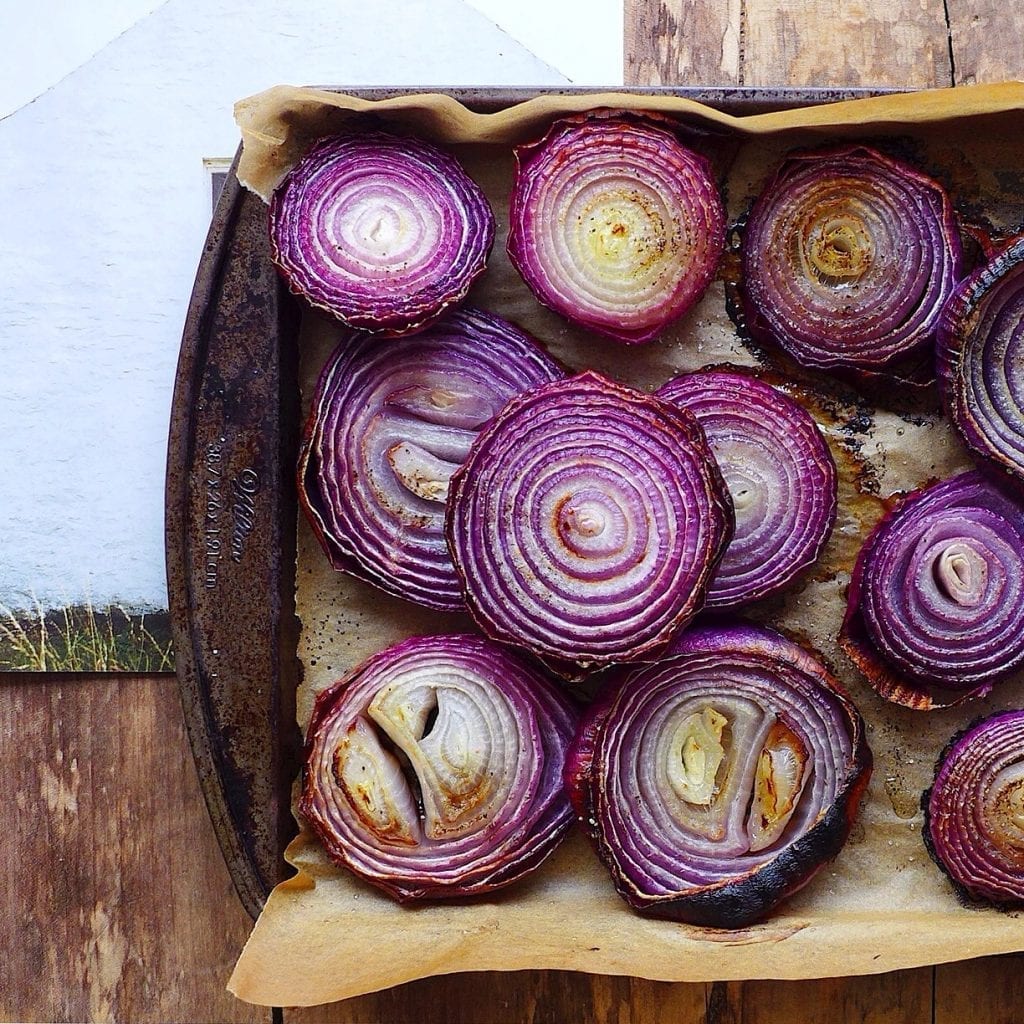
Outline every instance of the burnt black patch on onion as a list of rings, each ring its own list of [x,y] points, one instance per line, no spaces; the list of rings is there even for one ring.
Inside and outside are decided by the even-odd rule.
[[[452,556],[463,582],[467,604],[478,625],[492,638],[519,645],[546,659],[596,667],[659,652],[702,607],[706,589],[732,530],[732,514],[729,496],[696,419],[676,406],[589,373],[543,386],[514,399],[479,436],[463,466],[453,475],[446,528]]]
[[[563,838],[573,818],[561,779],[565,753],[577,716],[558,686],[516,654],[476,635],[414,637],[375,655],[317,698],[306,741],[306,763],[299,809],[333,860],[400,901],[472,896],[506,886],[533,872]]]
[[[473,281],[483,272],[494,240],[494,217],[485,195],[451,154],[424,140],[374,131],[325,138],[316,143],[275,189],[270,208],[271,256],[292,291],[353,329],[392,336],[420,331],[464,299]]]
[[[739,928],[757,921],[804,884],[839,851],[846,840],[871,771],[871,756],[858,712],[819,660],[775,632],[747,625],[717,624],[688,629],[660,662],[622,672],[608,682],[584,714],[566,761],[566,784],[577,815],[626,902],[640,913],[712,927]]]
[[[540,140],[515,148],[516,168],[511,200],[508,252],[510,259],[540,301],[578,325],[628,344],[646,343],[695,305],[713,278],[724,248],[725,214],[708,160],[681,143],[669,119],[604,111],[559,120]]]
[[[923,835],[930,854],[963,899],[1009,909],[1024,906],[1024,710],[1008,710],[980,720],[952,738],[937,762],[934,783],[921,799],[925,815]]]
[[[735,531],[708,591],[706,609],[735,608],[783,590],[819,557],[835,524],[838,489],[837,470],[826,440],[810,413],[780,390],[742,370],[715,368],[675,377],[658,389],[658,395],[688,410],[699,421],[730,493],[735,511]]]
[[[313,399],[299,464],[299,496],[305,512],[334,568],[357,576],[398,597],[441,610],[462,610],[461,584],[450,559],[443,531],[450,476],[466,457],[477,434],[515,394],[562,376],[561,369],[528,334],[498,316],[465,307],[411,338],[395,340],[360,335],[343,338],[323,370]]]
[[[804,367],[826,370],[881,371],[928,348],[934,341],[940,313],[961,272],[961,244],[952,205],[942,186],[910,165],[862,145],[845,145],[791,154],[756,199],[743,231],[741,284],[744,321],[754,340],[776,344]]]
[[[860,550],[851,581],[839,643],[882,696],[901,705],[925,710],[952,705],[988,692],[994,684],[1024,664],[1024,507],[1014,494],[977,472],[969,472],[907,495],[882,519]]]

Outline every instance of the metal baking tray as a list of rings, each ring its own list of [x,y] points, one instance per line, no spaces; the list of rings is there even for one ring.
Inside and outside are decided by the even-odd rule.
[[[298,772],[301,741],[295,719],[295,690],[301,670],[296,654],[298,627],[294,612],[296,499],[294,481],[300,426],[297,347],[301,311],[270,263],[265,203],[240,185],[233,166],[222,191],[202,253],[184,329],[173,399],[166,482],[166,550],[170,608],[181,696],[190,742],[209,812],[232,878],[244,906],[255,918],[273,886],[290,872],[281,855],[296,829],[290,810],[291,788]],[[875,95],[882,90],[729,89],[626,89],[633,95],[672,93],[739,116]],[[477,112],[495,111],[538,95],[538,90],[345,89],[368,100],[420,92],[445,92]],[[558,95],[595,93],[603,90],[554,90]]]

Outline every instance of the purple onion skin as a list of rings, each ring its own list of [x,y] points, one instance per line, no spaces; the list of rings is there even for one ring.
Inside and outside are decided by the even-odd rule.
[[[709,582],[733,529],[729,496],[697,421],[682,409],[589,372],[534,389],[512,400],[475,442],[468,458],[453,476],[446,525],[449,548],[463,584],[467,606],[480,629],[493,639],[525,648],[551,665],[592,669],[659,653],[701,609]]]
[[[376,654],[317,697],[306,740],[303,788],[298,808],[332,859],[401,903],[482,895],[514,883],[532,873],[562,841],[573,820],[561,777],[565,754],[578,715],[559,685],[514,652],[471,634],[411,638]],[[338,775],[341,744],[328,748],[340,728],[343,740],[369,721],[367,710],[375,696],[386,700],[408,680],[410,673],[434,673],[438,690],[457,687],[451,680],[461,672],[488,681],[495,706],[510,708],[518,729],[513,733],[499,721],[491,721],[506,748],[519,741],[521,758],[511,764],[486,765],[473,791],[458,790],[457,799],[467,801],[472,831],[435,839],[427,837],[428,823],[423,796],[410,805],[418,810],[417,839],[383,837],[362,820]],[[452,727],[437,697],[437,724],[429,725],[419,743],[428,742],[434,731]],[[435,753],[435,765],[459,777],[442,750]],[[487,795],[503,786],[508,790],[497,807],[486,803]],[[430,781],[420,776],[419,783],[425,794]],[[383,749],[399,744],[384,739]],[[403,773],[414,772],[410,761]]]
[[[848,590],[847,609],[839,636],[840,645],[880,695],[895,703],[922,711],[948,707],[985,694],[1024,663],[1024,595],[1021,575],[1024,570],[1024,505],[1009,491],[977,472],[969,472],[905,495],[877,525],[859,553]],[[914,575],[927,586],[912,592],[918,619],[927,618],[930,633],[905,630],[907,622],[892,606],[902,595],[891,590],[891,581],[903,586]],[[940,636],[936,631],[953,621],[950,616],[980,605],[980,621],[969,620]],[[988,607],[995,596],[986,589],[990,581],[1008,588],[1009,610]],[[1003,624],[995,636],[981,633],[994,622]],[[970,542],[971,555],[953,546]],[[980,597],[969,583],[982,581]],[[949,573],[965,574],[966,584]],[[975,557],[985,562],[984,576]],[[979,547],[991,556],[983,560]],[[1004,617],[994,621],[996,610]]]
[[[418,443],[447,461],[441,476],[466,455],[474,436],[511,397],[534,386],[561,378],[563,371],[528,334],[498,316],[466,307],[413,337],[396,341],[361,334],[344,339],[323,369],[312,404],[299,459],[298,486],[301,505],[332,566],[400,598],[443,611],[463,611],[461,584],[450,558],[444,535],[444,496],[409,490],[398,470],[415,489],[417,464],[405,469],[390,456],[387,441]],[[422,394],[454,394],[458,400],[443,408],[416,399]]]
[[[718,367],[676,377],[662,385],[656,394],[690,411],[701,424],[733,499],[737,527],[710,587],[704,608],[717,610],[738,607],[781,592],[817,560],[831,535],[838,508],[838,475],[832,454],[812,415],[791,398],[747,371]]]
[[[944,307],[937,338],[937,366],[940,385],[950,417],[968,447],[981,463],[1003,476],[1008,476],[1019,488],[1024,486],[1024,235],[1012,239],[984,265],[961,282]]]
[[[774,631],[744,624],[718,622],[697,626],[683,633],[660,662],[619,673],[610,678],[591,705],[585,709],[566,760],[565,782],[576,816],[608,870],[621,897],[638,913],[706,927],[729,929],[744,928],[760,920],[807,883],[845,845],[871,775],[872,757],[859,712],[823,665],[812,656]],[[817,703],[828,702],[846,723],[849,747],[834,800],[817,814],[804,833],[788,841],[779,852],[762,863],[712,883],[683,885],[676,893],[653,892],[623,859],[604,824],[612,800],[606,759],[605,738],[613,728],[626,729],[621,719],[623,705],[652,686],[667,669],[675,667],[680,673],[703,658],[713,672],[719,665],[752,664],[764,673],[808,678]]]
[[[742,236],[742,305],[746,326],[756,341],[779,346],[803,366],[819,370],[877,373],[926,349],[934,342],[940,313],[961,272],[962,248],[952,204],[941,185],[908,165],[862,145],[846,145],[791,154],[754,203]]]
[[[517,147],[510,213],[509,258],[539,301],[580,327],[627,344],[649,343],[667,326],[687,313],[698,301],[714,277],[724,249],[725,213],[708,160],[679,142],[677,124],[666,117],[601,110],[556,121],[541,139]],[[586,183],[591,187],[582,200],[574,189]]]
[[[269,218],[272,258],[292,292],[356,330],[392,337],[421,331],[464,300],[474,280],[483,273],[494,240],[495,220],[486,197],[452,155],[423,140],[372,131],[320,139],[285,177],[272,196]]]
[[[1024,710],[1008,710],[980,720],[954,736],[938,759],[933,786],[923,794],[924,825],[922,834],[929,854],[950,880],[958,896],[965,902],[987,904],[1006,910],[1024,907],[1024,839],[1018,822],[1005,820],[1019,807],[1024,783]],[[1010,777],[1000,795],[991,792],[993,782],[1009,773]],[[1000,822],[995,810],[1003,810],[1004,820]]]

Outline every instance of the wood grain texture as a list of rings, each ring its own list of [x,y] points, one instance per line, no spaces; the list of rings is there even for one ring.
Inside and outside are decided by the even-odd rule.
[[[285,1009],[284,1024],[362,1024],[369,1021],[399,1024],[565,1024],[570,1021],[591,1024],[659,1024],[670,1021],[679,1024],[704,1021],[706,1012],[706,985],[664,983],[627,978],[588,975],[557,971],[528,971],[507,973],[491,972],[443,976],[419,981],[379,993],[318,1007]]]
[[[874,1024],[932,1024],[933,968],[921,968],[871,976],[794,982],[756,981],[737,983],[716,983],[710,987],[706,1024],[781,1024],[786,1021],[804,1024],[837,1024],[841,1022],[870,1022]]]
[[[955,84],[1024,79],[1024,6],[1017,2],[994,2],[990,0],[948,0],[947,5]]]
[[[1024,1017],[1024,954],[1014,954],[938,966],[935,972],[935,1009],[934,1024],[962,1024],[973,1021],[982,1021],[986,1024],[1019,1024]]]
[[[917,88],[952,84],[949,41],[943,0],[733,0],[710,5],[697,0],[627,0],[625,8],[625,82],[634,85],[686,84],[703,85],[873,87],[890,85]]]
[[[270,1011],[240,1004],[224,990],[225,981],[251,926],[234,893],[208,818],[184,732],[176,679],[172,676],[44,677],[0,675],[0,760],[6,833],[0,849],[4,962],[0,984],[0,1019],[11,1021],[270,1021]]]

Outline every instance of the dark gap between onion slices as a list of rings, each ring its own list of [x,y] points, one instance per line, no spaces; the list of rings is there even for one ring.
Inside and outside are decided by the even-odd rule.
[[[676,377],[658,389],[657,395],[690,411],[701,425],[731,495],[735,512],[735,531],[710,586],[705,607],[712,610],[736,607],[780,592],[817,560],[831,533],[837,515],[838,483],[836,466],[828,446],[813,417],[797,402],[747,371],[714,368]]]
[[[465,307],[413,337],[395,340],[359,335],[344,337],[324,368],[314,396],[299,461],[299,496],[310,522],[334,568],[352,574],[396,596],[439,610],[462,610],[461,584],[450,559],[444,535],[444,519],[450,476],[466,456],[479,430],[516,394],[562,376],[562,370],[529,335],[496,315]]]
[[[566,782],[576,814],[626,902],[640,913],[711,927],[740,928],[757,921],[806,883],[845,843],[870,775],[872,761],[860,715],[818,659],[773,631],[743,624],[715,623],[688,629],[660,661],[614,674],[583,715],[567,757]]]
[[[633,345],[648,342],[697,303],[714,276],[724,248],[725,214],[708,160],[679,142],[677,125],[669,119],[603,110],[556,121],[542,139],[515,148],[516,167],[510,206],[509,258],[539,300],[581,327]]]
[[[412,638],[376,654],[317,698],[307,737],[303,789],[299,808],[333,860],[400,901],[476,895],[509,885],[535,870],[564,837],[573,817],[561,782],[565,752],[575,727],[576,713],[555,683],[515,653],[477,635],[451,635]]]
[[[393,336],[420,331],[465,298],[473,281],[483,272],[494,240],[495,219],[485,196],[452,155],[423,140],[374,131],[323,138],[293,168],[274,192],[270,207],[271,256],[292,290],[353,329]]]
[[[859,553],[848,592],[847,610],[839,637],[841,646],[884,698],[923,711],[949,706],[983,695],[1024,663],[1024,506],[1011,492],[977,472],[968,472],[904,496],[876,527]]]
[[[1010,475],[1019,484],[1024,483],[1024,236],[1013,239],[958,287],[944,309],[938,335],[937,354],[939,378],[950,417],[971,451],[988,465]]]
[[[971,902],[990,904],[1005,909],[1024,906],[1024,710],[1009,710],[986,717],[954,736],[938,759],[933,785],[921,798],[925,817],[922,836],[933,859],[946,874],[960,897]]]
[[[933,343],[942,306],[952,292],[961,269],[961,243],[952,205],[941,184],[903,162],[859,144],[792,153],[756,199],[743,230],[741,286],[744,321],[754,340],[778,345],[804,367],[830,371],[882,371],[921,352]]]
[[[732,531],[732,510],[727,491],[696,419],[679,407],[589,373],[543,386],[514,399],[478,437],[465,463],[452,477],[446,527],[449,546],[464,587],[467,605],[480,628],[492,638],[521,646],[548,660],[593,668],[660,652],[702,607],[707,587]]]

